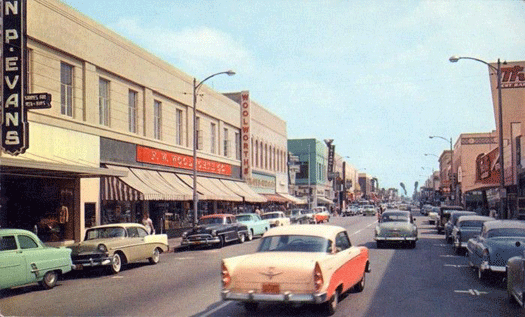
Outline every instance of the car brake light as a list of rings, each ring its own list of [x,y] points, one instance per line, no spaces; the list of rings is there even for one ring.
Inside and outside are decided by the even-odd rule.
[[[221,271],[222,283],[223,287],[227,287],[230,285],[231,279],[228,270],[225,265],[224,262],[222,262],[221,267]]]
[[[320,291],[324,283],[323,276],[320,268],[319,263],[316,263],[314,270],[314,281],[315,291],[318,292]]]

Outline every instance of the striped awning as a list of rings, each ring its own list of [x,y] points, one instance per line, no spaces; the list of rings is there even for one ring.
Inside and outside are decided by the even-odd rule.
[[[121,181],[119,177],[109,176],[111,177],[101,177],[101,199],[104,201],[135,201],[144,200],[144,195],[140,192]]]

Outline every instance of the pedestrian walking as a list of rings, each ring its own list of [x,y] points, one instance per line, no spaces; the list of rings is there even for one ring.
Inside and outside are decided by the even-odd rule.
[[[152,220],[149,217],[149,213],[145,212],[143,214],[142,224],[147,228],[148,234],[155,234],[155,231]]]

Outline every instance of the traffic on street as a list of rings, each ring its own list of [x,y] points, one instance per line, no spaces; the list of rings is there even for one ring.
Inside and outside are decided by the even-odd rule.
[[[221,299],[221,263],[224,259],[256,252],[262,237],[240,243],[234,240],[220,248],[210,246],[190,249],[181,245],[181,238],[170,239],[170,252],[161,254],[161,261],[155,266],[146,261],[131,264],[115,275],[106,271],[94,270],[73,271],[64,275],[52,290],[41,290],[36,284],[2,290],[0,302],[1,312],[4,316],[34,315],[41,316],[232,316],[319,316],[328,314],[322,305],[293,303],[260,303],[256,309],[248,311],[241,302]],[[452,245],[447,243],[443,234],[438,234],[435,225],[429,224],[428,217],[412,211],[418,230],[418,240],[415,248],[400,243],[378,247],[374,237],[378,218],[362,216],[332,216],[328,224],[306,225],[290,225],[290,227],[309,226],[338,226],[346,229],[352,245],[366,248],[369,252],[370,273],[366,273],[366,282],[362,291],[350,290],[341,295],[334,316],[420,316],[424,315],[459,316],[521,316],[524,310],[517,304],[510,301],[502,275],[479,280],[476,271],[470,267],[465,255],[454,252]]]

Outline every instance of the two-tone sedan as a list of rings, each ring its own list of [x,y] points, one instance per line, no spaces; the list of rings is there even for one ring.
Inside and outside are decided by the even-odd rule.
[[[458,218],[454,227],[451,234],[451,238],[453,242],[453,248],[455,253],[459,253],[464,250],[467,246],[468,241],[473,238],[480,234],[484,222],[490,221],[494,221],[495,219],[491,217],[474,215],[463,215]]]
[[[402,243],[407,245],[412,248],[415,248],[418,237],[418,230],[410,211],[392,210],[387,210],[382,214],[379,222],[375,229],[375,239],[377,244],[377,248],[381,248],[388,243]]]
[[[29,231],[20,229],[0,229],[0,289],[4,289],[34,283],[38,283],[45,289],[53,288],[57,283],[59,276],[72,270],[71,254],[71,250],[63,247],[58,248],[45,246],[39,238],[33,233]]]
[[[115,274],[121,271],[123,265],[148,259],[151,264],[157,264],[160,259],[160,253],[166,252],[169,248],[167,234],[148,234],[147,230],[143,225],[135,223],[118,223],[112,224],[97,226],[87,229],[84,241],[69,246],[72,251],[71,255],[74,265],[74,269],[79,270],[86,268],[101,266],[107,267],[111,273]]]
[[[475,238],[469,239],[467,244],[468,258],[469,265],[477,269],[479,279],[485,279],[491,273],[505,274],[507,262],[511,257],[521,255],[525,249],[525,222],[516,220],[497,220],[495,221],[488,221],[483,224],[480,235]]]
[[[465,215],[476,215],[476,213],[471,211],[453,211],[450,215],[448,222],[444,225],[445,239],[447,243],[451,243],[453,242],[452,233],[457,224],[458,218]]]
[[[360,292],[365,288],[365,273],[370,271],[369,250],[365,247],[352,246],[347,231],[341,227],[329,225],[318,226],[314,225],[302,225],[300,226],[287,226],[270,229],[263,237],[256,253],[223,259],[221,268],[222,284],[221,296],[223,300],[231,300],[243,302],[245,307],[249,312],[257,309],[259,303],[264,302],[294,304],[309,303],[325,305],[328,313],[333,314],[342,295],[351,289]]]
[[[182,236],[181,246],[190,248],[204,246],[216,246],[221,249],[227,243],[234,241],[242,243],[248,238],[249,233],[246,225],[237,221],[235,215],[231,214],[213,214],[203,216],[200,218],[196,227],[183,233]]]
[[[247,226],[248,233],[247,238],[250,242],[254,236],[262,236],[265,232],[269,230],[270,224],[268,220],[262,219],[258,214],[254,213],[245,213],[236,215],[237,222],[241,223]]]

